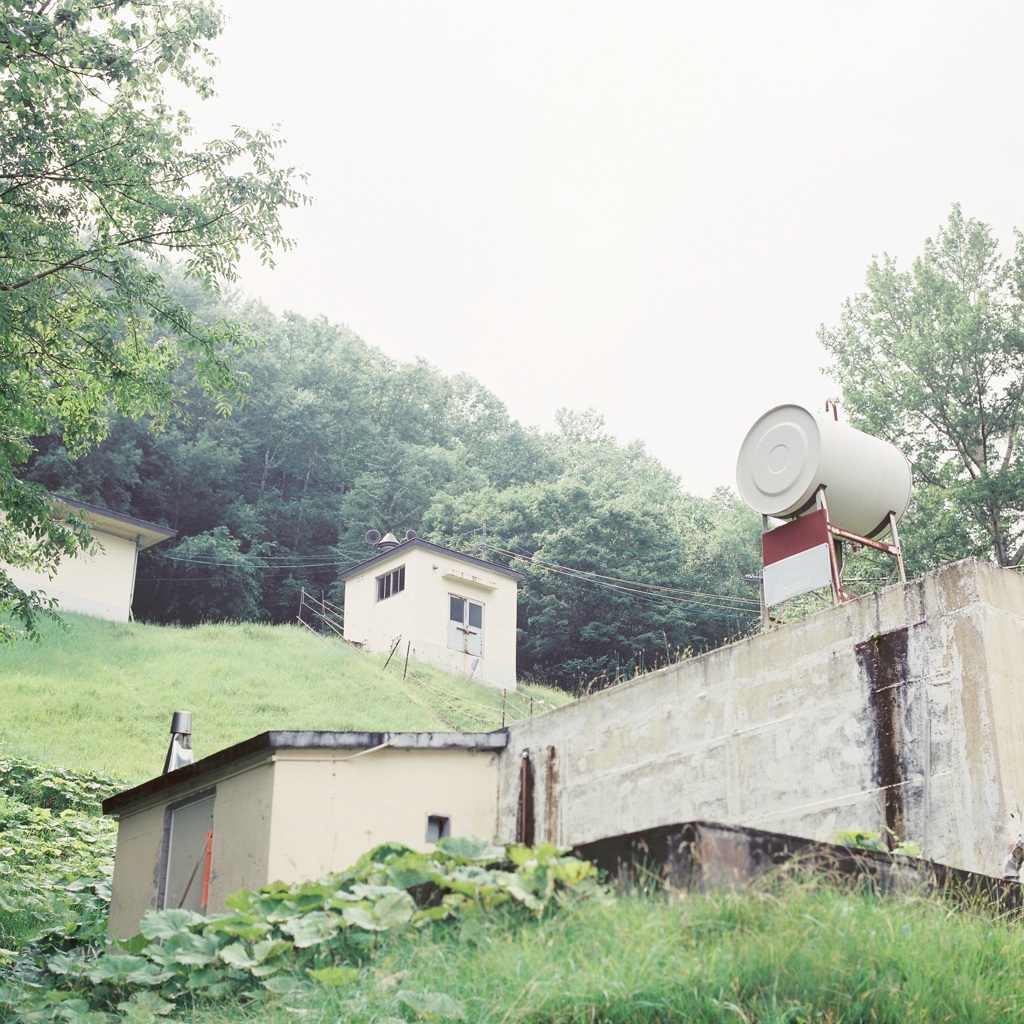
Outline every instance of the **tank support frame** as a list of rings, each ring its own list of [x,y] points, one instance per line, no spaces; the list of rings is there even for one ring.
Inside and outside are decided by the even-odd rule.
[[[823,484],[817,488],[814,501],[817,509],[824,511],[829,540],[829,557],[831,569],[831,590],[833,602],[836,606],[857,596],[845,588],[843,581],[844,568],[840,545],[844,541],[860,546],[865,546],[882,552],[896,559],[900,581],[904,585],[907,580],[904,562],[897,529],[896,514],[890,510],[887,517],[892,540],[890,544],[862,536],[836,526],[829,519],[826,497],[827,486]],[[771,624],[770,611],[765,599],[764,584],[762,578],[760,599],[763,628],[767,631]],[[762,515],[762,532],[768,532],[768,516]]]

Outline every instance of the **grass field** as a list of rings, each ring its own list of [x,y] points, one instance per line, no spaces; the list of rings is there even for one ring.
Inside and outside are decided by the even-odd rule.
[[[0,648],[0,751],[40,762],[103,771],[135,784],[161,772],[173,710],[191,710],[197,758],[267,730],[487,731],[501,726],[503,713],[509,721],[569,701],[568,694],[529,685],[507,695],[418,663],[405,664],[399,652],[385,668],[386,657],[362,652],[335,638],[324,638],[297,625],[217,624],[186,629],[133,623],[118,624],[67,614],[67,630],[47,623],[42,641]]]
[[[673,901],[621,897],[613,906],[584,904],[550,920],[512,927],[485,921],[470,921],[445,942],[418,942],[408,935],[359,978],[359,985],[313,1003],[313,1020],[381,1021],[404,1015],[397,989],[445,995],[466,1021],[494,1024],[647,1024],[651,1022],[706,1022],[716,1024],[815,1024],[1024,1021],[1024,990],[1020,978],[1024,939],[1016,924],[928,898],[906,896],[890,901],[827,882],[795,880],[729,894],[684,896]]]

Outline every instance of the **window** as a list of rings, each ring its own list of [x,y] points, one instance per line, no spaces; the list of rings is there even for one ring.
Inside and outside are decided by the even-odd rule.
[[[404,565],[388,573],[376,578],[377,589],[376,594],[376,600],[381,601],[396,595],[405,589],[405,567]]]
[[[451,832],[450,818],[446,816],[436,815],[429,815],[427,820],[426,841],[432,843],[436,843],[439,839],[450,836]]]

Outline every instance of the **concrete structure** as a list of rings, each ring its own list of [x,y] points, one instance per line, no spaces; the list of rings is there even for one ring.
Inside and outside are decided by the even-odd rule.
[[[971,559],[706,654],[511,726],[501,774],[496,833],[509,837],[532,826],[534,840],[572,845],[675,822],[699,820],[750,826],[824,841],[845,830],[883,831],[887,827],[919,845],[927,857],[971,871],[998,873],[1008,844],[1024,827],[1024,580],[1017,573]]]
[[[411,537],[340,573],[345,585],[344,610],[344,637],[372,651],[389,652],[398,646],[412,657],[455,674],[466,675],[487,686],[516,689],[516,644],[517,586],[523,575],[482,559]]]
[[[75,558],[62,558],[54,578],[24,568],[5,566],[6,571],[17,586],[27,591],[39,591],[58,601],[60,611],[75,612],[113,621],[129,621],[135,585],[138,552],[175,536],[176,531],[85,503],[54,496],[53,505],[55,517],[64,518],[71,512],[79,513],[86,522],[99,548],[93,553],[80,552]]]
[[[120,817],[109,928],[112,936],[131,937],[146,910],[182,906],[206,912],[223,912],[227,895],[240,888],[257,888],[275,879],[308,880],[351,865],[371,847],[389,840],[422,849],[447,834],[492,834],[494,825],[494,798],[497,785],[497,754],[505,743],[504,733],[484,734],[268,732],[105,800],[104,812]]]
[[[827,841],[839,830],[892,831],[918,844],[929,859],[972,871],[998,873],[1009,843],[1024,827],[1024,578],[973,559],[831,609],[484,735],[265,734],[106,801],[103,809],[120,817],[111,927],[122,935],[134,930],[143,911],[165,901],[175,813],[185,811],[185,832],[197,837],[214,821],[210,908],[221,906],[227,891],[344,868],[383,839],[422,845],[429,821],[447,818],[452,832],[573,846],[680,822],[717,822]]]

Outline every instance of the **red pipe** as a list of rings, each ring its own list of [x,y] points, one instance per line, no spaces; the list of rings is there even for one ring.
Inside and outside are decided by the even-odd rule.
[[[201,908],[204,912],[208,906],[212,856],[212,852],[213,830],[207,831],[206,840],[205,861],[203,887],[201,904]]]

